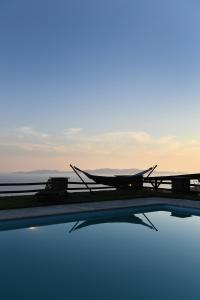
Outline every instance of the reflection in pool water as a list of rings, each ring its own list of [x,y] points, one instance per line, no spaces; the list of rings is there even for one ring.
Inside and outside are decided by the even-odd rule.
[[[115,223],[120,223],[139,224],[145,226],[146,226],[152,229],[157,230],[155,227],[146,215],[143,212],[143,215],[147,220],[150,224],[150,225],[146,223],[139,217],[132,214],[124,216],[115,216],[104,218],[104,217],[97,219],[93,219],[80,222],[81,221],[77,221],[74,226],[73,226],[69,232],[71,232],[85,227],[93,225],[103,224],[110,223],[108,224]]]
[[[160,207],[143,210],[119,210],[88,214],[42,218],[11,222],[0,222],[0,260],[1,270],[0,291],[1,299],[28,299],[32,300],[49,299],[94,299],[124,299],[200,299],[199,289],[200,261],[199,257],[200,249],[200,217],[175,208],[162,212]]]

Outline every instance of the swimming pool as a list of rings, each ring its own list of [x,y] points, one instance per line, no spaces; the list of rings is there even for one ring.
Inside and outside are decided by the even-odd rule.
[[[2,300],[13,299],[28,299],[32,300],[53,299],[96,299],[100,300],[115,299],[176,299],[200,299],[199,287],[200,269],[200,218],[192,212],[177,208],[169,208],[150,207],[148,208],[119,210],[77,215],[50,217],[0,223],[0,264],[1,268],[0,283],[0,296]]]

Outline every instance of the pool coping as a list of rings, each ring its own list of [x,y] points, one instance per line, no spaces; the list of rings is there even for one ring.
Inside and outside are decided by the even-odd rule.
[[[30,218],[41,217],[64,215],[76,214],[94,212],[117,209],[136,208],[155,206],[174,206],[187,209],[192,209],[200,212],[200,201],[194,200],[176,199],[161,197],[151,197],[149,198],[137,198],[125,200],[116,200],[106,201],[90,202],[71,204],[60,205],[44,206],[37,207],[31,208],[26,208],[3,210],[0,211],[0,221],[4,221],[24,219]]]

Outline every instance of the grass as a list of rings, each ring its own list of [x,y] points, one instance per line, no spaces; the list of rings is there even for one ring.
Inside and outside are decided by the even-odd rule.
[[[70,193],[66,196],[59,197],[57,196],[53,196],[40,199],[35,195],[23,196],[6,196],[0,197],[0,210],[6,209],[23,208],[36,207],[41,206],[65,204],[74,203],[79,203],[99,201],[120,200],[149,197],[160,197],[177,198],[195,200],[200,200],[200,196],[196,193],[182,194],[174,194],[169,191],[153,191],[149,189],[144,189],[139,191],[123,190],[101,191],[96,191],[91,193],[87,192],[82,192]]]

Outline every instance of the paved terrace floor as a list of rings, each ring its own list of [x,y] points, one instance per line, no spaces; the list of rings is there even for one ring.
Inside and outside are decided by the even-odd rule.
[[[133,208],[149,206],[154,205],[172,205],[180,207],[196,209],[200,209],[200,201],[194,200],[177,199],[173,199],[161,197],[152,197],[150,198],[139,198],[124,200],[117,200],[97,202],[79,203],[73,204],[57,205],[40,207],[28,208],[15,209],[3,210],[0,211],[0,221],[19,219],[48,216],[52,216],[66,214],[72,214],[86,212],[92,212],[96,211],[116,209],[129,208],[133,207]]]

